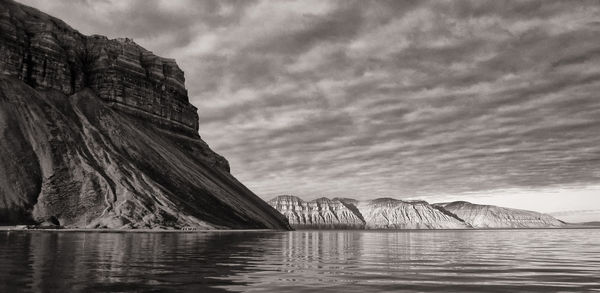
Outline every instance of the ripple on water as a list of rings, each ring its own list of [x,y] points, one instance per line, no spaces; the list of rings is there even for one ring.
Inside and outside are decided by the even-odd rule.
[[[399,291],[430,292],[538,292],[600,290],[600,229],[540,229],[536,230],[454,231],[316,231],[276,232],[162,233],[30,232],[0,232],[0,292],[79,291],[152,291],[185,292],[253,291],[260,292],[395,292]]]

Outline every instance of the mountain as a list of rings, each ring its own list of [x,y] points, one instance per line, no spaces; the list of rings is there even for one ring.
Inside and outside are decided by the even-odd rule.
[[[300,229],[306,228],[329,229],[360,229],[364,228],[365,224],[364,220],[360,214],[355,211],[355,207],[351,204],[346,204],[338,199],[321,198],[306,202],[296,196],[282,195],[268,202],[272,206],[287,218],[292,227]]]
[[[534,228],[559,227],[564,226],[565,223],[549,215],[531,211],[507,208],[490,205],[483,205],[475,204],[463,201],[458,201],[454,202],[433,204],[454,214],[475,228]]]
[[[321,198],[310,201],[304,201],[298,197],[289,195],[283,195],[274,198],[267,203],[282,213],[293,227],[297,229],[434,229],[503,228],[522,228],[563,227],[565,223],[549,215],[530,211],[506,208],[494,206],[473,204],[464,201],[447,203],[430,204],[425,201],[407,201],[388,198],[380,198],[366,201],[362,201],[346,198]]]
[[[363,202],[345,198],[321,198],[310,201],[305,201],[295,196],[283,195],[272,199],[268,203],[282,213],[294,228],[301,229],[345,229],[349,228],[358,229],[442,229],[469,228],[470,226],[460,219],[440,208],[430,205],[424,201],[406,201],[384,198]]]
[[[360,202],[357,204],[357,208],[364,217],[366,224],[366,228],[371,229],[455,229],[470,228],[470,226],[462,220],[454,215],[436,207],[431,205],[424,201],[405,201],[388,198],[380,198],[375,200]]]
[[[286,219],[229,174],[228,161],[211,150],[198,134],[198,118],[195,107],[189,103],[183,73],[174,60],[157,56],[128,39],[111,39],[101,36],[85,36],[59,20],[32,8],[7,0],[0,0],[0,142],[0,224],[54,222],[66,227],[151,228],[173,228],[192,227],[206,229],[233,228],[256,228],[289,229]]]

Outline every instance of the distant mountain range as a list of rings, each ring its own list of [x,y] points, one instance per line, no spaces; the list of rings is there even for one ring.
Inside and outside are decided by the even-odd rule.
[[[366,201],[362,201],[346,198],[321,198],[309,201],[305,201],[295,196],[283,195],[272,199],[268,203],[287,218],[291,226],[297,229],[460,229],[483,228],[530,228],[563,227],[566,223],[549,215],[536,212],[488,205],[482,205],[461,201],[430,204],[424,200],[408,201],[389,198],[382,198]]]

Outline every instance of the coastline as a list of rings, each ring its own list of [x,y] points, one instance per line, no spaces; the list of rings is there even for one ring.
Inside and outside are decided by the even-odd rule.
[[[518,230],[547,230],[580,229],[600,229],[600,226],[584,225],[573,225],[575,224],[563,227],[553,227],[513,228],[483,228],[461,229],[303,229],[289,230],[263,229],[215,229],[211,230],[207,229],[190,230],[166,229],[97,229],[75,228],[28,228],[22,225],[10,226],[0,226],[0,232],[79,232],[102,233],[202,233],[255,232],[319,232],[334,231],[343,232],[352,231],[375,232],[415,232],[438,231],[495,231]]]
[[[28,228],[20,225],[14,226],[0,226],[0,232],[40,232],[82,232],[105,233],[211,233],[215,232],[219,233],[228,232],[276,232],[285,231],[287,230],[264,229],[215,229],[211,230],[207,229],[190,230],[168,229],[97,229],[75,228]]]

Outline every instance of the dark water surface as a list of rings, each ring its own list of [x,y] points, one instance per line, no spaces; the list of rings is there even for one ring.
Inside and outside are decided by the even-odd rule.
[[[108,291],[215,292],[393,292],[409,291],[422,292],[516,292],[521,291],[568,292],[600,291],[600,229],[572,229],[542,230],[453,231],[419,231],[405,232],[349,231],[249,232],[183,233],[109,233],[85,232],[0,232],[0,292],[101,292]]]

